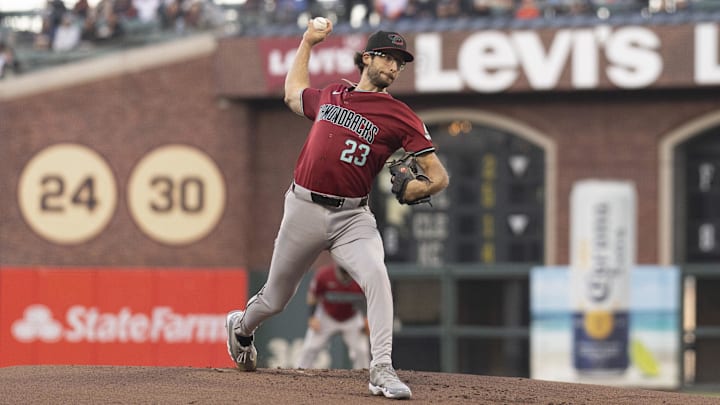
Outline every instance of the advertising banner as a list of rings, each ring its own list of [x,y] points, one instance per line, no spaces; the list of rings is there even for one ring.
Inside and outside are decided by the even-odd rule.
[[[247,272],[243,269],[65,268],[0,268],[0,366],[43,364],[232,367],[226,348],[225,315],[230,309],[242,308],[247,300]]]
[[[571,257],[570,261],[573,320],[573,364],[579,373],[622,373],[628,366],[628,318],[630,271],[635,266],[636,244],[636,195],[634,186],[631,182],[617,181],[584,180],[574,183],[571,195]]]
[[[683,88],[715,87],[720,84],[720,25],[716,22],[681,23],[674,24],[608,25],[529,29],[498,30],[488,26],[474,29],[444,30],[429,29],[418,33],[403,33],[416,58],[393,84],[393,94],[442,93],[486,93],[542,91],[587,91],[620,89]],[[282,91],[282,84],[301,37],[266,37],[262,38],[236,36],[221,39],[216,56],[219,93],[231,97],[264,96]],[[344,77],[353,80],[357,71],[352,64],[352,54],[365,48],[364,37],[335,32],[325,41],[314,48],[310,64],[311,81],[318,86],[330,79],[336,81]],[[257,54],[256,41],[259,45],[261,62],[247,56]]]
[[[577,367],[574,322],[571,293],[571,270],[567,267],[537,267],[530,270],[531,318],[530,324],[531,378],[537,379],[581,383],[661,389],[677,389],[680,385],[680,369],[679,365],[680,347],[680,271],[677,267],[638,266],[630,271],[629,290],[629,304],[627,312],[627,342],[622,353],[598,351],[595,357],[598,361],[607,360],[607,353],[615,354],[612,358],[628,359],[622,366],[600,372],[590,373]],[[607,335],[607,341],[618,340],[616,335]],[[591,358],[589,350],[585,355]]]
[[[357,81],[360,73],[354,63],[354,53],[364,48],[366,40],[365,35],[349,35],[347,36],[331,36],[313,49],[308,68],[311,79],[315,85],[319,86],[345,78],[349,80]],[[282,91],[285,79],[296,54],[299,41],[295,36],[287,38],[261,38],[257,41],[259,50],[259,54],[263,61],[266,89],[269,93]]]

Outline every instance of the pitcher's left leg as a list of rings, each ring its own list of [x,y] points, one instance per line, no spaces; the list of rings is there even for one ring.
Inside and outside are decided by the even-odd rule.
[[[391,287],[384,261],[384,252],[382,242],[378,232],[377,237],[356,239],[352,242],[333,247],[330,252],[334,260],[346,269],[364,291],[367,302],[367,313],[370,332],[370,344],[372,356],[371,365],[386,363],[391,363],[393,323],[393,303]]]

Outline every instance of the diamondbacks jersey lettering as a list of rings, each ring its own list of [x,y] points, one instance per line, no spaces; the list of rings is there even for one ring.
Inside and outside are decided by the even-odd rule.
[[[417,154],[434,151],[434,146],[423,122],[407,105],[386,93],[356,91],[339,82],[321,89],[306,88],[302,94],[303,114],[314,122],[300,154],[294,175],[296,183],[313,191],[343,197],[361,197],[369,194],[373,180],[393,153],[401,147],[407,151]]]
[[[320,111],[317,120],[325,120],[348,129],[354,132],[368,143],[373,143],[375,136],[379,130],[377,126],[361,115],[348,109],[330,104],[325,104],[320,107]]]

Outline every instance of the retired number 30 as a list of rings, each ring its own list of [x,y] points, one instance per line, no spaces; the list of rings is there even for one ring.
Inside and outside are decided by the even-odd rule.
[[[150,206],[153,211],[160,213],[165,213],[173,210],[176,206],[182,211],[188,213],[198,213],[202,211],[204,206],[204,184],[202,179],[197,177],[187,177],[175,181],[171,178],[167,176],[157,176],[150,179],[150,185],[157,193],[156,198],[150,201]]]

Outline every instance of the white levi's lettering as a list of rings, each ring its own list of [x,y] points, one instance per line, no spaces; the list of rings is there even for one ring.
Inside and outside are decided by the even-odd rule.
[[[661,42],[656,33],[646,27],[638,26],[610,27],[599,26],[592,28],[570,29],[559,29],[549,43],[545,44],[537,32],[527,31],[504,32],[500,31],[484,31],[471,34],[460,42],[457,53],[457,68],[443,65],[443,48],[442,35],[438,33],[417,34],[415,47],[420,50],[418,57],[424,62],[417,66],[415,74],[415,87],[420,92],[460,91],[464,88],[487,93],[505,91],[514,86],[520,76],[524,75],[531,89],[546,90],[558,88],[562,85],[561,77],[566,68],[570,69],[570,86],[580,89],[597,88],[603,76],[613,85],[622,88],[641,88],[653,85],[663,73],[663,60],[660,52]],[[718,54],[714,52],[696,52],[696,65],[702,66],[696,76],[711,82],[714,75],[711,59]],[[696,31],[696,41],[712,46],[716,40],[713,29]],[[601,59],[606,59],[608,63],[604,68],[600,64]]]

